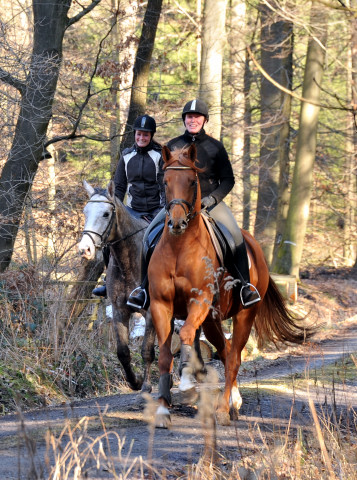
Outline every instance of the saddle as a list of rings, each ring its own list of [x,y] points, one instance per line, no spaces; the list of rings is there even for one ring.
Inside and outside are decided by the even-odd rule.
[[[225,266],[230,272],[232,275],[234,272],[234,262],[236,247],[235,240],[227,228],[220,222],[215,221],[209,214],[203,212],[202,216],[205,225],[209,233],[218,258],[221,266]],[[156,246],[161,237],[164,227],[165,221],[163,221],[154,226],[151,231],[149,231],[143,246],[143,254],[147,265]]]

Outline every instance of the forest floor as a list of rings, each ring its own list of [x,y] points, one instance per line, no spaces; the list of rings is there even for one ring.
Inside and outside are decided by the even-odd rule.
[[[152,478],[206,478],[193,475],[193,467],[214,449],[215,453],[214,463],[228,479],[233,463],[240,460],[239,471],[240,478],[279,478],[275,477],[260,477],[259,473],[288,445],[302,444],[306,450],[313,451],[320,426],[337,432],[347,438],[354,454],[353,460],[357,465],[357,279],[351,278],[346,271],[323,271],[306,273],[299,290],[299,298],[293,308],[302,313],[308,314],[311,321],[323,322],[324,326],[307,345],[276,350],[272,348],[255,356],[249,355],[243,364],[239,374],[239,381],[243,402],[238,418],[232,421],[230,426],[216,426],[215,431],[207,431],[207,420],[200,413],[200,403],[207,401],[207,392],[213,396],[223,385],[223,369],[218,361],[213,360],[207,365],[218,372],[219,380],[216,386],[202,384],[198,386],[201,394],[198,404],[183,407],[178,403],[177,386],[173,387],[172,427],[167,430],[153,428],[150,420],[157,393],[156,387],[150,401],[144,400],[138,392],[83,400],[74,400],[67,404],[34,410],[15,415],[6,415],[0,418],[0,479],[81,478],[76,476],[80,470],[83,478],[93,479],[125,478],[131,479]]]

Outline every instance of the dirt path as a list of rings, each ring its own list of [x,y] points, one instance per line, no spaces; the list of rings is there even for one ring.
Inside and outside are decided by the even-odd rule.
[[[133,393],[74,402],[70,404],[28,412],[21,419],[16,415],[7,415],[0,419],[0,480],[47,478],[49,470],[57,458],[67,456],[67,462],[74,458],[78,450],[84,452],[90,444],[92,453],[82,467],[90,479],[116,478],[110,469],[115,467],[117,474],[126,471],[132,466],[128,479],[142,478],[140,471],[147,462],[159,473],[165,472],[166,478],[185,478],[187,466],[197,462],[204,450],[204,439],[211,441],[211,436],[205,437],[197,407],[182,407],[175,403],[177,389],[173,388],[172,426],[170,430],[154,430],[148,427],[147,420],[149,415],[139,394]],[[244,363],[239,377],[243,402],[238,420],[232,422],[230,427],[216,427],[216,447],[222,464],[254,453],[262,442],[276,441],[277,435],[283,439],[288,428],[290,436],[294,436],[298,427],[303,427],[308,431],[313,428],[308,405],[308,392],[296,386],[296,379],[307,374],[313,379],[316,369],[325,368],[342,358],[357,352],[357,319],[353,318],[343,324],[327,338],[318,338],[318,343],[309,347],[292,348],[280,354],[272,353],[271,357]],[[346,415],[357,408],[357,380],[335,385],[333,392],[329,387],[311,386],[310,393],[317,405],[334,406],[340,414]],[[46,434],[50,431],[58,440],[56,446],[46,447]],[[284,389],[279,392],[271,390],[271,382],[278,382],[284,376]],[[95,458],[101,455],[100,468],[97,470]],[[213,366],[222,373],[221,365],[212,361]]]

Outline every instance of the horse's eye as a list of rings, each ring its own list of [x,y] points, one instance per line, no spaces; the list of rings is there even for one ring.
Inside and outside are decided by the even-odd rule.
[[[109,217],[109,212],[105,212],[103,215],[104,219],[105,218]]]
[[[163,183],[165,188],[167,187],[167,181],[163,181],[165,182]]]
[[[196,180],[192,180],[191,185],[192,186],[194,186],[196,182],[194,181]]]

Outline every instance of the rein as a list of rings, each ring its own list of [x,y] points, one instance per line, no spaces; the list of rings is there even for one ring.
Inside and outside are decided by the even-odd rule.
[[[183,199],[172,199],[169,203],[165,205],[165,210],[167,215],[170,216],[170,208],[174,205],[180,205],[183,209],[185,211],[187,223],[191,220],[196,217],[199,212],[193,212],[197,198],[198,182],[198,177],[197,173],[194,168],[186,166],[169,166],[164,170],[194,170],[195,172],[196,178],[194,186],[195,187],[194,192],[193,199],[191,203]],[[188,209],[188,212],[186,214],[186,210],[185,205]]]

